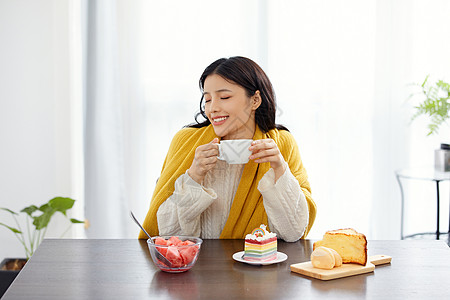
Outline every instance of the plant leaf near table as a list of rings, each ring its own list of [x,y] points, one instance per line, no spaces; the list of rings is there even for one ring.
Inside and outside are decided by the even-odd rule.
[[[430,84],[428,75],[420,86],[421,90],[421,94],[425,95],[425,99],[417,106],[415,106],[416,112],[413,116],[411,120],[415,120],[418,116],[423,115],[429,116],[431,121],[428,125],[429,130],[428,135],[430,135],[438,132],[439,127],[450,118],[449,111],[450,113],[450,84],[442,80],[439,80],[433,84]]]
[[[18,219],[19,214],[7,208],[0,208],[2,210],[11,214],[17,227],[13,227],[0,222],[0,225],[12,231],[23,246],[26,254],[27,259],[29,259],[42,241],[46,234],[50,221],[55,213],[59,212],[65,216],[68,220],[70,222],[67,228],[62,234],[61,237],[69,230],[71,225],[85,222],[73,218],[69,218],[66,213],[69,210],[73,207],[75,200],[63,197],[55,197],[44,204],[38,207],[35,205],[31,205],[21,210],[20,213],[26,214],[26,231],[23,230],[21,224]]]

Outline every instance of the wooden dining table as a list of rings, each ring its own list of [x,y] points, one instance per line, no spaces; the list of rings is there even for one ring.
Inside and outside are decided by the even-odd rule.
[[[377,266],[373,272],[325,281],[291,272],[289,265],[309,261],[314,240],[302,240],[292,243],[278,241],[278,250],[289,257],[285,261],[268,265],[252,265],[236,261],[232,258],[233,254],[243,250],[244,240],[204,240],[196,265],[189,271],[176,274],[160,271],[153,263],[145,240],[123,239],[45,239],[7,291],[1,300],[23,299],[282,299],[450,299],[450,248],[443,241],[429,240],[368,240],[368,255],[384,254],[392,257],[391,263]]]

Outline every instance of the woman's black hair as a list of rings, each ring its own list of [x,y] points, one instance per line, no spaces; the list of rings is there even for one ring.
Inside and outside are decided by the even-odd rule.
[[[200,78],[199,83],[200,90],[203,92],[205,80],[209,75],[216,74],[227,80],[242,86],[246,91],[247,96],[250,97],[254,95],[256,91],[260,90],[261,103],[255,112],[255,121],[263,133],[275,128],[282,130],[288,130],[285,126],[275,124],[276,110],[276,100],[272,85],[268,77],[258,64],[250,59],[244,57],[236,56],[234,57],[218,59],[206,68]],[[209,125],[210,122],[205,113],[203,94],[200,101],[200,112],[196,114],[195,119],[196,123],[192,123],[187,127],[201,128]],[[199,122],[198,119],[201,115],[206,121]]]

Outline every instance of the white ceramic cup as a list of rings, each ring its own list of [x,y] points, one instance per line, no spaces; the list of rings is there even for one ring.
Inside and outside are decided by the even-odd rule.
[[[248,149],[253,141],[252,139],[239,139],[237,140],[223,140],[218,144],[219,148],[219,154],[218,159],[223,160],[230,164],[246,164],[249,160],[249,156],[253,153]]]

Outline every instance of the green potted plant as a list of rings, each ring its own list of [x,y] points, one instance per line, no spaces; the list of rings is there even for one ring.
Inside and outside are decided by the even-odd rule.
[[[32,205],[26,207],[20,211],[25,217],[26,220],[25,225],[18,220],[19,214],[7,208],[0,208],[0,210],[9,213],[13,218],[15,223],[14,227],[0,222],[0,225],[11,231],[17,238],[24,248],[26,258],[7,258],[2,261],[0,265],[0,298],[17,275],[26,262],[33,254],[44,238],[46,234],[48,226],[55,213],[59,212],[65,216],[69,222],[67,229],[63,232],[61,236],[65,234],[72,224],[77,223],[84,223],[84,222],[67,216],[66,212],[72,208],[75,200],[63,197],[55,197],[39,207]]]
[[[416,111],[412,118],[412,120],[416,119],[418,116],[425,115],[429,117],[431,122],[427,125],[429,130],[428,135],[430,135],[438,132],[439,127],[450,118],[449,112],[450,110],[450,84],[442,80],[438,80],[438,81],[432,84],[429,83],[429,74],[425,79],[423,83],[419,86],[421,90],[420,94],[424,94],[425,98],[419,105],[415,106]]]
[[[438,133],[439,127],[450,118],[450,84],[442,80],[432,83],[429,82],[429,74],[422,84],[418,85],[420,88],[420,93],[424,98],[421,103],[415,107],[416,111],[411,120],[413,120],[422,115],[428,116],[431,122],[427,125],[429,130],[428,135],[430,135]],[[435,150],[435,170],[446,172],[450,171],[450,145],[445,143],[441,143],[440,148]]]

